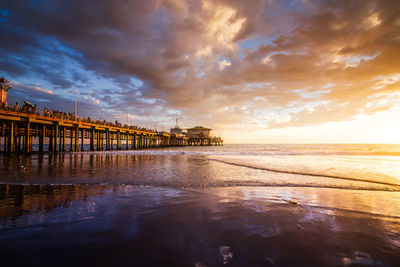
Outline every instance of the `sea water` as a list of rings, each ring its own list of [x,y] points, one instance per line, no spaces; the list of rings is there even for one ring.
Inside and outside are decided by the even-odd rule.
[[[239,266],[303,266],[307,265],[336,266],[356,264],[378,266],[395,266],[400,264],[400,145],[226,145],[222,147],[183,147],[122,151],[19,155],[0,155],[0,257],[6,265],[39,265],[43,266],[66,265],[139,265],[210,266],[226,265]]]

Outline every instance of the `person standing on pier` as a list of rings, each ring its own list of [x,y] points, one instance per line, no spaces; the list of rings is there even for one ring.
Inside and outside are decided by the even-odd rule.
[[[16,102],[13,108],[14,111],[18,112],[19,110],[19,104],[20,103]]]

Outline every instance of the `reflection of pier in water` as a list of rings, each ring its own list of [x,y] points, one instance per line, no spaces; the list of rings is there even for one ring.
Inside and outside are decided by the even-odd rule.
[[[136,186],[157,186],[157,188],[181,188],[181,183],[186,181],[185,186],[190,186],[190,180],[183,180],[191,174],[199,172],[199,168],[203,168],[205,164],[198,164],[197,159],[192,157],[172,156],[140,155],[128,153],[124,154],[109,152],[103,153],[52,153],[27,155],[21,154],[10,156],[0,154],[0,176],[2,177],[0,185],[0,229],[16,225],[29,224],[39,221],[50,214],[57,214],[57,208],[72,210],[78,214],[77,207],[90,208],[95,201],[101,201],[115,191],[135,190]],[[198,183],[200,179],[194,179],[192,183]],[[178,182],[176,186],[174,182],[175,178]],[[209,167],[205,167],[209,171]]]
[[[56,208],[61,207],[67,208],[73,206],[73,202],[78,201],[82,201],[87,202],[89,197],[104,193],[104,190],[117,190],[119,184],[118,180],[114,185],[106,184],[106,182],[109,178],[114,176],[118,173],[121,175],[129,175],[130,168],[135,167],[135,163],[142,166],[147,162],[151,163],[157,157],[153,155],[133,155],[129,154],[125,155],[99,154],[39,154],[26,157],[22,155],[14,157],[9,157],[5,156],[1,158],[1,166],[0,173],[7,174],[3,176],[3,184],[0,184],[0,229],[6,225],[13,225],[15,220],[22,216],[29,214],[33,212],[39,217],[51,212]],[[94,177],[98,178],[92,184],[90,179]],[[105,179],[98,179],[102,174]],[[119,170],[120,166],[126,172]],[[34,181],[30,180],[34,177]]]
[[[81,200],[82,201],[86,201],[92,195],[97,195],[103,191],[106,186],[94,185],[24,185],[2,184],[0,186],[0,219],[1,217],[0,229],[9,225],[14,225],[19,217],[32,213],[36,213],[39,217],[51,212],[56,208],[61,207],[71,207],[73,202]]]

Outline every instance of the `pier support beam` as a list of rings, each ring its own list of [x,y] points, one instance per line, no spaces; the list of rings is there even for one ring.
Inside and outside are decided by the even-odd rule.
[[[16,122],[14,125],[14,152],[19,153],[20,151],[20,141],[18,128],[18,124]]]
[[[42,125],[42,128],[39,139],[39,152],[42,153],[44,152],[45,142],[46,130],[46,126],[44,125]]]
[[[110,150],[110,133],[108,129],[107,128],[106,135],[106,150]]]
[[[15,124],[15,122],[13,121],[10,122],[9,131],[8,146],[8,150],[9,152],[13,152],[15,151],[14,148],[15,150],[14,144],[14,140],[15,132],[14,134],[15,128],[14,130]]]
[[[62,130],[62,149],[61,149],[64,153],[66,150],[66,135],[67,131],[66,127],[63,127]]]
[[[53,128],[52,126],[48,127],[50,128],[49,131],[49,146],[48,151],[53,151],[53,145],[54,141],[53,134]]]
[[[110,149],[113,150],[114,148],[114,133],[110,133]]]
[[[97,142],[96,147],[97,151],[98,151],[102,150],[102,146],[100,150],[100,138],[101,132],[99,131],[97,131]]]
[[[74,151],[77,152],[78,152],[79,148],[79,128],[77,125],[75,128],[75,146]]]
[[[94,151],[95,150],[94,146],[95,130],[94,128],[91,129],[90,144],[90,151]]]
[[[3,153],[6,153],[7,151],[7,137],[5,135],[1,135],[3,136]]]
[[[55,125],[54,128],[54,143],[53,152],[57,152],[58,150],[58,141],[59,129],[58,125]]]
[[[104,148],[104,133],[101,132],[100,135],[100,150],[103,150]]]
[[[120,150],[121,148],[121,136],[120,131],[117,131],[117,150]]]
[[[20,153],[21,151],[21,136],[19,134],[18,129],[16,124],[15,134],[16,132],[15,141],[15,152]]]
[[[71,128],[69,129],[70,135],[70,152],[74,151],[73,150],[73,139],[74,141],[73,136],[73,128]]]
[[[84,151],[84,147],[85,133],[84,129],[82,127],[81,132],[81,151]]]
[[[25,125],[25,130],[24,147],[24,151],[25,153],[29,153],[31,152],[30,149],[30,124],[28,121]]]

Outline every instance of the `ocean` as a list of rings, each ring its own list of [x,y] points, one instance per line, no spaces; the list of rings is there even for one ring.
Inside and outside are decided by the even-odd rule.
[[[0,154],[0,257],[4,266],[69,266],[73,265],[124,266],[308,266],[400,266],[400,145],[347,144],[343,145],[227,145],[220,147],[179,147],[137,150],[21,155]]]

